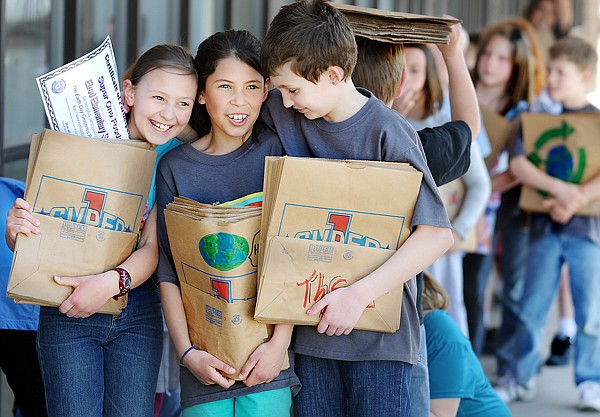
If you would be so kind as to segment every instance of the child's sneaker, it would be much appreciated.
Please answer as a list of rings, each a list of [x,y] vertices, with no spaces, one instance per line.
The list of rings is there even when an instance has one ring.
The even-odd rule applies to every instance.
[[[577,386],[579,394],[579,399],[577,407],[579,411],[600,411],[600,384],[596,382],[590,381],[584,381]]]
[[[510,375],[505,375],[497,380],[494,385],[494,389],[498,396],[507,404],[514,402],[518,400],[526,402],[533,401],[536,396],[536,380],[533,378],[524,384],[520,384]]]
[[[551,354],[545,362],[547,366],[563,366],[569,364],[571,360],[572,356],[573,347],[572,346],[571,339],[567,336],[557,334],[552,341],[551,346]]]
[[[499,398],[507,404],[514,402],[518,399],[517,390],[517,384],[514,378],[509,373],[497,379],[494,384],[494,389]]]
[[[536,379],[532,377],[529,381],[523,384],[517,384],[517,393],[518,399],[525,402],[529,402],[534,400],[537,394],[536,385]]]

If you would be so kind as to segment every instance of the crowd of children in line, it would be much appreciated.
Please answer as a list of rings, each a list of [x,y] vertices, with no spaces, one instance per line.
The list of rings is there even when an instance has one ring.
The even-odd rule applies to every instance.
[[[95,276],[54,278],[58,284],[74,287],[74,292],[59,308],[41,307],[36,346],[29,337],[29,352],[37,349],[49,416],[158,416],[155,393],[163,343],[162,309],[180,369],[182,416],[289,416],[292,408],[294,416],[510,416],[506,402],[533,399],[545,322],[565,264],[564,296],[573,295],[571,329],[553,342],[553,354],[561,360],[574,345],[578,409],[600,411],[600,281],[600,216],[579,216],[575,212],[600,196],[600,174],[583,184],[572,184],[550,176],[526,159],[519,117],[523,112],[570,113],[599,111],[585,98],[597,61],[596,51],[584,40],[566,35],[571,25],[567,12],[558,13],[567,0],[534,0],[525,19],[515,18],[486,27],[479,34],[472,69],[462,45],[460,24],[453,26],[449,45],[399,45],[355,37],[342,13],[322,0],[301,0],[282,7],[271,23],[262,43],[248,31],[232,30],[215,33],[200,44],[194,59],[184,48],[166,44],[151,48],[126,72],[123,91],[131,136],[154,144],[159,155],[138,248],[119,267]],[[209,204],[231,200],[262,190],[265,155],[408,162],[424,174],[408,239],[386,263],[354,284],[325,295],[306,314],[322,314],[318,327],[277,325],[271,338],[259,346],[240,370],[192,345],[164,219],[164,207],[179,195]],[[503,282],[501,326],[497,335],[498,380],[493,388],[478,362],[484,343],[484,294],[499,247]],[[400,331],[385,333],[352,329],[368,303],[398,285],[404,288]],[[6,207],[6,242],[13,250],[17,234],[41,233],[30,206],[10,183],[12,199]],[[489,162],[492,146],[480,119],[479,105],[514,123],[514,135],[497,158]],[[517,207],[521,184],[546,191],[548,214],[527,214]],[[441,194],[452,183],[463,190],[464,200],[457,213],[449,219]],[[2,364],[24,417],[45,415],[46,411],[33,411],[7,364]],[[117,316],[96,313],[107,299],[129,293],[129,305]],[[541,40],[548,34],[560,38],[545,52]],[[292,367],[280,372],[289,349]],[[466,241],[475,242],[465,256]],[[4,339],[15,335],[0,332]]]

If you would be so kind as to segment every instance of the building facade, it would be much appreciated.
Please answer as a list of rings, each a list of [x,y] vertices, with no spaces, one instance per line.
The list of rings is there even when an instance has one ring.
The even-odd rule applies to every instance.
[[[179,43],[188,45],[193,52],[199,43],[213,32],[230,28],[247,29],[262,38],[270,20],[280,7],[293,0],[29,0],[0,0],[0,54],[2,58],[0,73],[0,175],[24,179],[31,135],[42,130],[47,124],[35,78],[78,57],[94,48],[109,34],[112,39],[120,74],[139,54],[155,44],[164,43]],[[511,0],[500,2],[492,0],[347,0],[342,2],[363,6],[440,16],[445,13],[461,18],[468,31],[476,31],[489,23],[520,14],[527,0]],[[594,2],[598,0],[573,0],[577,16],[582,16],[584,1]]]

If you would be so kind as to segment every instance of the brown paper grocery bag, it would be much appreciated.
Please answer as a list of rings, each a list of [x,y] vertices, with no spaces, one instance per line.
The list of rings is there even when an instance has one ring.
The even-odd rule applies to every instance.
[[[53,275],[71,277],[101,273],[118,265],[128,257],[137,241],[137,234],[108,230],[42,215],[33,214],[40,222],[41,234],[28,236],[18,234],[7,292],[7,296],[24,303],[54,306],[59,306],[73,291],[72,287],[60,285],[54,282]],[[126,304],[127,297],[121,297],[117,300],[110,299],[99,312],[118,315]]]
[[[77,136],[45,129],[42,133],[33,135],[30,148],[25,199],[32,205],[34,213],[40,215],[42,235],[29,237],[21,236],[17,237],[17,253],[14,257],[7,294],[16,301],[46,305],[59,305],[73,290],[53,283],[52,276],[79,276],[104,272],[122,262],[131,252],[137,240],[155,165],[156,154],[147,142],[124,140],[103,140]],[[118,302],[109,301],[101,312],[117,314],[126,303],[126,297],[121,297]]]
[[[274,326],[256,322],[253,317],[256,299],[240,300],[230,303],[206,293],[181,281],[181,289],[184,308],[188,325],[190,340],[198,348],[206,351],[236,369],[236,374],[226,376],[234,379],[238,379],[237,375],[250,356],[258,346],[270,339]],[[289,359],[287,355],[281,370],[289,368]]]
[[[265,167],[263,213],[261,231],[263,241],[274,236],[282,236],[327,242],[332,242],[395,250],[408,238],[413,214],[420,188],[422,174],[408,164],[376,161],[334,160],[314,158],[266,157]],[[262,261],[259,265],[258,302],[260,302],[263,275],[261,271],[266,264]],[[259,259],[264,260],[264,245],[260,245]]]
[[[330,292],[353,283],[367,275],[381,265],[394,254],[395,250],[380,249],[346,244],[314,241],[282,237],[273,237],[268,239],[265,251],[265,261],[261,279],[262,284],[260,296],[257,302],[255,313],[256,320],[268,323],[288,323],[302,325],[317,325],[321,319],[318,315],[308,316],[305,311],[317,301]],[[355,328],[360,329],[392,333],[399,329],[403,289],[401,285],[374,301],[364,311]]]
[[[180,283],[190,338],[194,345],[208,352],[232,366],[239,372],[254,350],[270,338],[274,326],[256,322],[253,317],[256,300],[258,249],[260,234],[260,210],[252,210],[255,215],[236,220],[237,208],[221,208],[221,217],[207,217],[200,214],[206,211],[213,212],[213,208],[199,206],[192,203],[186,209],[170,203],[165,210],[165,219],[173,259]],[[282,369],[289,368],[289,361],[287,357]],[[234,217],[226,218],[227,213]],[[228,375],[235,379],[237,375]]]
[[[484,107],[481,107],[480,109],[484,126],[491,144],[492,149],[489,155],[485,157],[485,161],[487,169],[490,170],[495,164],[502,150],[506,148],[515,136],[517,127],[517,124],[506,119],[502,116],[494,111]]]
[[[550,175],[559,179],[576,184],[582,184],[600,172],[600,113],[576,113],[560,115],[536,114],[522,114],[524,145],[526,156],[536,167]],[[542,201],[548,196],[543,193],[530,187],[523,186],[519,203],[520,207],[526,211],[539,212],[548,212],[542,205]],[[582,215],[600,215],[600,200],[594,200],[575,214]]]
[[[140,227],[152,178],[156,158],[156,154],[146,142],[123,140],[103,140],[77,136],[45,129],[40,135],[33,135],[32,142],[25,198],[32,206],[34,212],[110,230],[133,232],[137,233]]]
[[[464,181],[460,178],[438,187],[439,192],[451,222],[452,223],[459,213],[465,198],[465,188]],[[470,229],[461,246],[460,249],[466,252],[475,252],[477,245],[477,240],[475,226]]]
[[[285,236],[306,239],[328,241],[391,249],[396,249],[408,238],[412,216],[419,192],[422,174],[406,164],[370,161],[347,161],[289,157],[273,158],[267,157],[267,167],[273,160],[279,167],[273,178],[266,178],[271,172],[266,172],[263,211],[268,226],[261,229],[269,236]]]
[[[181,281],[206,293],[211,294],[228,302],[256,298],[256,284],[260,227],[260,215],[236,222],[201,220],[167,209],[165,211],[165,218],[170,245],[178,277]]]

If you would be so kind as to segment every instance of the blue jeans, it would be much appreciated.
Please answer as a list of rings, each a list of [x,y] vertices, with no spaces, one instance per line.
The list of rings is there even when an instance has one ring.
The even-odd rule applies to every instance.
[[[418,362],[413,366],[411,378],[409,385],[411,399],[410,402],[410,417],[429,417],[430,413],[430,397],[429,380],[427,356],[426,334],[424,325],[420,324],[420,342]]]
[[[506,343],[510,344],[510,340],[515,331],[516,324],[519,319],[519,304],[522,297],[525,283],[528,254],[528,245],[529,233],[523,228],[519,217],[513,217],[502,229],[503,242],[502,257],[502,271],[503,283],[501,324],[497,334],[498,346],[496,353],[497,359],[497,373],[500,377],[505,374],[513,360],[511,351],[507,351]]]
[[[130,293],[128,305],[120,315],[96,314],[84,319],[70,318],[53,307],[41,307],[37,346],[46,393],[49,417],[101,417],[132,416],[147,417],[153,415],[155,393],[162,350],[163,325],[158,289],[155,283],[150,280]]]
[[[549,311],[559,286],[562,264],[566,262],[569,266],[570,282],[578,331],[575,341],[575,384],[588,380],[600,383],[600,302],[600,246],[589,240],[571,235],[551,233],[543,236],[530,244],[528,253],[527,272],[521,300],[519,304],[520,318],[515,333],[507,347],[512,348],[514,365],[511,372],[520,384],[529,381],[537,371],[540,361],[540,348]]]
[[[303,387],[294,399],[294,417],[340,417],[387,416],[408,417],[410,409],[409,386],[412,369],[412,364],[395,361],[344,361],[319,358],[295,354],[295,369]]]

